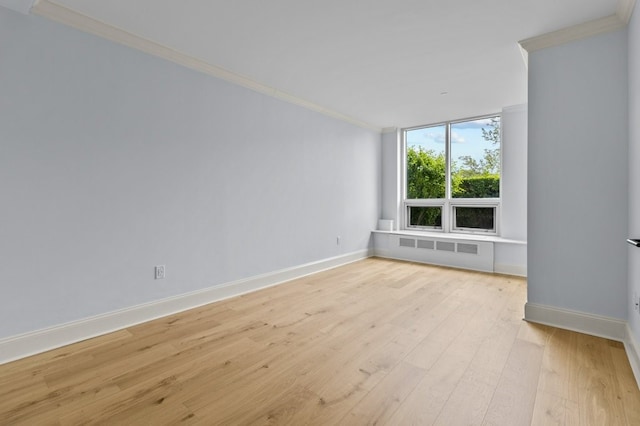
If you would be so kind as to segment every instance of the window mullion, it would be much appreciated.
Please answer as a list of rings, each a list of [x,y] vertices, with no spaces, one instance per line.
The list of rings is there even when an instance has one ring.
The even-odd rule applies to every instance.
[[[451,126],[448,122],[446,126],[445,137],[445,198],[443,208],[443,219],[442,224],[444,232],[450,232],[451,228],[450,222],[451,218],[451,209],[450,202],[452,195],[451,162]]]
[[[446,126],[445,137],[445,199],[448,200],[452,197],[451,184],[452,183],[451,176],[451,161],[450,157],[451,151],[451,137],[450,132],[451,126],[448,122]]]

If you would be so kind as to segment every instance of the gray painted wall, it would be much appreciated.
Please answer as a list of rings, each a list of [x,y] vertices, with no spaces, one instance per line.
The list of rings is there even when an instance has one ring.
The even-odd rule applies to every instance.
[[[380,209],[381,135],[254,92],[34,16],[23,16],[0,7],[0,289],[0,338],[14,335],[244,278],[368,248]],[[153,280],[153,265],[166,264],[167,279]]]
[[[528,240],[528,302],[621,319],[627,319],[627,206],[628,187],[627,182],[628,128],[627,105],[627,32],[622,30],[530,53],[529,60]]]
[[[640,12],[637,6],[628,27],[628,41],[629,98],[629,200],[629,235],[635,238],[640,238],[640,98]],[[634,294],[640,297],[640,249],[629,245],[627,248],[629,257],[628,306],[628,321],[637,343],[640,342],[640,312],[634,309]]]
[[[501,196],[502,200],[501,211],[501,234],[503,238],[527,242],[527,108],[527,104],[502,108],[502,175]],[[494,243],[494,271],[499,272],[527,275],[527,244],[498,243]]]
[[[527,104],[504,108],[502,112],[502,182],[501,195],[502,199],[501,232],[502,237],[515,240],[527,241],[527,113]]]
[[[400,132],[397,130],[382,133],[382,190],[381,195],[382,199],[381,218],[394,220],[394,230],[400,229],[399,216],[400,203],[402,198],[400,187],[400,151],[401,137]]]

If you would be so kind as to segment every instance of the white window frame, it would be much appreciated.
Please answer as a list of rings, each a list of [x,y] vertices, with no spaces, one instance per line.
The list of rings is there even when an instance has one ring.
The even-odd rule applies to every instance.
[[[402,129],[401,158],[401,193],[403,197],[401,212],[401,221],[403,229],[414,231],[429,231],[447,233],[488,235],[495,236],[500,236],[501,198],[452,198],[451,189],[451,183],[450,132],[450,126],[458,123],[496,117],[500,117],[500,133],[501,137],[500,144],[500,195],[503,195],[502,162],[503,164],[502,117],[500,113],[486,115],[406,128]],[[446,188],[445,193],[446,198],[432,199],[407,199],[407,152],[406,135],[408,131],[424,128],[446,126],[445,156],[446,160],[445,173]],[[455,227],[454,207],[495,207],[494,230]],[[426,206],[433,207],[440,206],[442,210],[442,228],[431,227],[409,226],[408,207],[424,207]]]
[[[403,214],[405,218],[405,229],[418,230],[442,231],[445,225],[445,217],[446,211],[444,206],[439,199],[430,199],[426,200],[414,200],[420,203],[410,203],[410,205],[406,203],[403,210]],[[442,227],[428,226],[410,226],[409,224],[410,216],[408,212],[409,207],[441,207]]]

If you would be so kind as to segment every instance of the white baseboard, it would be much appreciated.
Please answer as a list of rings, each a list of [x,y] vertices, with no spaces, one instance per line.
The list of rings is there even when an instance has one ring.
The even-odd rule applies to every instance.
[[[635,339],[633,334],[630,328],[627,323],[626,330],[626,337],[624,343],[626,352],[637,383],[640,389],[640,346]]]
[[[426,261],[422,259],[417,259],[405,256],[397,256],[392,252],[387,250],[375,249],[374,256],[376,257],[393,260],[397,260],[401,261],[421,263],[426,265],[441,266],[463,270],[485,272],[491,273],[491,271],[484,270],[476,268],[462,266],[457,264],[453,265],[447,262],[441,262],[432,260]]]
[[[372,256],[371,250],[362,250],[351,253],[248,278],[136,306],[19,335],[0,340],[0,365],[5,363],[125,328],[148,321],[247,293],[360,260]]]
[[[527,277],[527,265],[516,265],[510,264],[494,263],[494,272],[496,273],[523,277]]]
[[[525,320],[528,321],[556,327],[591,335],[617,341],[624,342],[627,332],[626,333],[627,322],[622,320],[554,307],[529,303],[525,303]]]
[[[527,266],[502,264],[495,264],[493,271],[488,271],[470,267],[464,267],[459,264],[453,265],[450,263],[445,262],[429,261],[417,260],[414,258],[410,258],[402,256],[398,256],[390,250],[382,249],[375,249],[374,253],[376,257],[398,260],[416,262],[440,266],[455,267],[453,268],[485,272],[490,272],[507,275],[523,277],[527,278]]]

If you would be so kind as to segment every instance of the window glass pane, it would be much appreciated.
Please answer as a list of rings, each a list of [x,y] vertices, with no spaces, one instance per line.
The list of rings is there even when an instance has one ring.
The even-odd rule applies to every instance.
[[[498,198],[500,185],[500,117],[487,118],[451,124],[451,137],[452,198]]]
[[[425,199],[444,198],[446,185],[446,126],[443,125],[410,130],[406,131],[407,165],[407,199]]]
[[[408,208],[409,226],[414,227],[442,228],[442,209],[440,206],[418,207],[412,206]]]
[[[463,228],[495,231],[495,207],[454,207],[455,223],[455,229]]]

